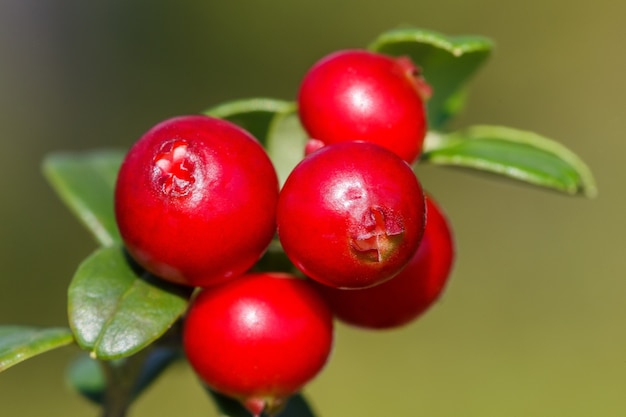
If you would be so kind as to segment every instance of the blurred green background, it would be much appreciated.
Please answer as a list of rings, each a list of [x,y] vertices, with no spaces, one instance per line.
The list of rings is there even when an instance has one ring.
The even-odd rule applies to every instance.
[[[405,23],[451,34],[478,34],[492,37],[498,46],[493,57],[474,80],[468,109],[455,125],[490,123],[532,130],[562,142],[588,161],[598,180],[600,197],[591,201],[434,167],[423,167],[420,178],[447,211],[456,232],[458,255],[453,277],[441,302],[418,322],[400,330],[374,334],[339,325],[334,354],[324,372],[304,390],[322,417],[367,416],[489,417],[576,416],[623,417],[626,413],[626,282],[624,168],[625,140],[626,55],[624,51],[626,3],[607,0],[592,2],[551,1],[507,2],[493,0],[385,1],[253,1],[213,2],[25,0],[0,0],[0,242],[0,324],[66,325],[65,289],[78,263],[97,246],[51,191],[40,174],[40,161],[49,151],[128,146],[150,127],[166,117],[199,111],[225,100],[256,96],[293,99],[303,72],[322,55],[340,48],[365,46],[383,31]],[[66,364],[80,352],[72,347],[52,352],[13,367],[0,375],[0,416],[97,416],[99,411],[70,391],[62,381]],[[131,416],[210,416],[216,413],[187,367],[181,364],[173,368],[135,404]]]

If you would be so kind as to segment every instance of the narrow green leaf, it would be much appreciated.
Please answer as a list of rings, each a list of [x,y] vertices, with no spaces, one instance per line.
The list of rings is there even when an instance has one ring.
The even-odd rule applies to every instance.
[[[307,134],[301,126],[296,107],[294,106],[287,111],[275,115],[268,129],[267,142],[266,148],[277,172],[281,186],[296,165],[303,159],[305,147],[308,138]]]
[[[10,367],[25,360],[50,350],[64,346],[73,342],[73,337],[71,331],[66,328],[44,328],[27,326],[9,325],[0,326],[0,372],[5,370]]]
[[[205,387],[206,391],[210,394],[220,412],[220,417],[251,417],[251,413],[244,408],[237,400],[217,392],[209,388]],[[300,392],[290,397],[284,408],[272,417],[315,417],[315,414],[305,398]],[[263,416],[267,416],[264,412]]]
[[[105,246],[110,246],[117,242],[121,242],[115,221],[113,206],[113,194],[118,170],[125,153],[118,150],[101,150],[82,153],[55,153],[46,157],[43,163],[43,171],[46,178],[63,201],[95,237],[98,242]]]
[[[69,321],[79,346],[91,352],[92,357],[103,359],[110,359],[128,356],[146,347],[166,332],[183,313],[186,308],[191,289],[173,285],[159,279],[133,265],[121,247],[116,246],[100,249],[81,263],[70,285],[68,292]]]
[[[426,141],[422,161],[443,165],[466,167],[502,175],[536,185],[549,188],[573,195],[581,194],[587,197],[594,197],[597,192],[595,181],[589,168],[579,157],[560,143],[531,132],[498,126],[473,126],[473,127],[446,135],[430,133]]]
[[[270,124],[275,115],[288,111],[294,106],[293,102],[269,98],[251,98],[249,99],[243,99],[227,102],[206,110],[204,114],[211,116],[228,120],[242,127],[251,133],[263,144],[265,145]]]
[[[422,69],[425,79],[433,88],[433,95],[427,104],[429,124],[431,129],[438,130],[452,117],[460,112],[464,108],[466,83],[489,56],[493,47],[492,41],[487,38],[478,36],[447,36],[437,32],[423,29],[411,28],[402,28],[383,33],[369,46],[371,50],[394,56],[408,55]]]

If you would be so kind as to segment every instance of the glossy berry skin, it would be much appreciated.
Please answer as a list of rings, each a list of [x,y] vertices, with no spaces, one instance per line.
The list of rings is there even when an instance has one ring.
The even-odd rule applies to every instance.
[[[282,273],[257,273],[246,275],[218,286],[203,289],[193,301],[186,317],[183,336],[183,344],[186,355],[193,369],[207,385],[220,392],[238,399],[255,415],[278,408],[289,396],[298,391],[324,368],[332,348],[333,336],[333,317],[328,307],[309,281]]]
[[[343,142],[324,147],[310,154],[297,165],[287,179],[280,194],[277,212],[278,234],[286,255],[307,276],[326,285],[338,288],[364,288],[379,284],[391,278],[405,266],[417,249],[424,228],[425,206],[422,188],[409,165],[393,153],[375,144],[364,142]]]
[[[303,127],[313,139],[326,145],[351,140],[366,141],[378,144],[394,152],[410,164],[420,155],[427,128],[427,122],[424,102],[431,94],[430,88],[419,75],[419,69],[406,57],[396,58],[363,50],[341,50],[326,56],[311,67],[302,80],[298,96],[299,113]]]
[[[351,291],[334,289],[326,286],[318,285],[318,288],[328,302],[337,318],[344,322],[355,326],[373,329],[391,329],[410,323],[423,314],[440,297],[450,274],[454,260],[454,240],[449,222],[435,201],[427,194],[427,220],[423,238],[417,251],[409,263],[400,273],[390,280],[376,287]]]
[[[271,161],[257,140],[246,131],[227,121],[199,115],[172,118],[156,125],[141,137],[128,152],[120,168],[115,191],[115,211],[117,223],[127,250],[138,263],[154,274],[172,282],[194,286],[212,285],[242,274],[258,260],[269,244],[275,232],[275,212],[278,195],[278,180]]]

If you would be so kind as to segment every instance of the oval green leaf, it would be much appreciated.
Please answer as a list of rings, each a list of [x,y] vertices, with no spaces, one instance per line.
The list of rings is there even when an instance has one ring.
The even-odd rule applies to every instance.
[[[68,303],[69,321],[77,342],[82,348],[89,351],[92,357],[102,359],[112,359],[128,356],[151,344],[168,330],[186,309],[191,289],[170,284],[157,278],[133,265],[121,247],[114,246],[100,249],[82,262],[74,276],[68,291]]]
[[[266,148],[277,172],[281,186],[296,165],[303,159],[305,146],[308,139],[308,135],[304,130],[299,119],[296,107],[292,106],[291,108],[284,112],[277,114],[272,120],[268,130],[267,143]]]
[[[415,28],[402,28],[383,33],[369,46],[370,50],[394,56],[408,55],[422,69],[424,77],[433,89],[433,95],[427,104],[429,124],[431,129],[438,130],[453,116],[457,114],[463,109],[465,102],[467,82],[490,55],[493,45],[492,41],[487,38],[478,36],[447,36],[434,31]]]
[[[430,163],[471,168],[505,176],[572,195],[580,194],[589,197],[594,197],[597,192],[595,181],[589,168],[577,155],[560,143],[531,132],[498,126],[487,126],[481,125],[445,135],[431,132],[427,138],[421,160]]]
[[[270,124],[275,115],[288,111],[294,106],[293,102],[269,98],[250,98],[226,102],[211,108],[203,112],[206,115],[231,121],[250,132],[254,136],[265,146],[267,140],[267,136]]]
[[[118,171],[124,155],[124,151],[114,150],[101,150],[83,153],[55,153],[46,157],[43,163],[43,173],[61,199],[94,236],[99,243],[105,246],[110,246],[121,240],[116,225],[113,206],[113,194]]]
[[[64,328],[44,328],[28,326],[8,325],[0,326],[0,372],[5,370],[12,366],[25,360],[51,350],[57,348],[70,344],[74,340],[70,329]]]

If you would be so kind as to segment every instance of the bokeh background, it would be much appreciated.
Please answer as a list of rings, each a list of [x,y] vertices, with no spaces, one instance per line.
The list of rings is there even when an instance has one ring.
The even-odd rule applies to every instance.
[[[578,416],[623,417],[626,413],[626,241],[624,182],[626,69],[626,3],[607,0],[584,2],[557,0],[506,2],[493,0],[347,1],[150,1],[0,0],[0,324],[66,325],[65,290],[77,264],[97,246],[55,196],[40,175],[40,161],[50,151],[128,146],[156,122],[174,115],[194,113],[225,100],[257,96],[293,99],[303,72],[322,55],[340,48],[365,46],[381,32],[405,23],[451,34],[481,34],[495,39],[498,49],[474,80],[469,106],[456,125],[491,123],[532,130],[558,140],[582,156],[594,171],[601,192],[596,200],[573,198],[508,182],[432,167],[421,169],[421,180],[446,209],[456,231],[458,255],[454,273],[442,301],[418,322],[395,332],[371,333],[339,326],[333,358],[323,373],[304,390],[322,417],[367,416],[489,417]],[[72,347],[51,352],[11,368],[0,375],[0,416],[97,416],[99,411],[69,390],[63,380],[65,365],[80,352]],[[217,414],[184,363],[169,370],[133,407],[132,416],[209,416]]]

